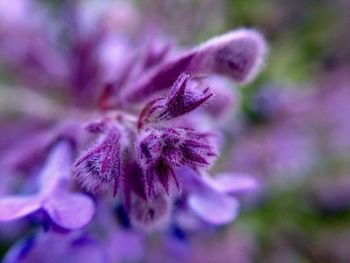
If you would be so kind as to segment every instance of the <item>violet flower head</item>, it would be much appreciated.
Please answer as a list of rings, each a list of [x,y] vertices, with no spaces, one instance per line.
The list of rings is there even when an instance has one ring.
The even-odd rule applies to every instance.
[[[22,119],[15,120],[14,137],[23,137],[12,145],[5,142],[7,157],[0,160],[0,166],[22,182],[16,190],[5,189],[6,196],[0,196],[0,223],[22,218],[27,219],[30,214],[42,215],[46,232],[41,234],[26,255],[16,256],[14,262],[46,262],[51,259],[46,252],[51,242],[55,243],[57,256],[65,259],[69,262],[105,262],[103,248],[93,242],[77,243],[75,238],[76,230],[88,225],[83,231],[106,238],[114,230],[129,231],[145,238],[145,231],[163,229],[158,234],[163,235],[176,224],[177,213],[184,208],[179,203],[185,203],[184,209],[207,223],[214,225],[226,224],[235,219],[239,211],[238,195],[242,192],[254,190],[256,185],[254,180],[239,177],[229,171],[225,177],[219,176],[211,178],[208,171],[220,156],[218,137],[225,143],[226,134],[212,117],[219,116],[231,108],[232,97],[224,95],[231,92],[233,87],[225,86],[212,108],[219,104],[221,108],[215,111],[206,108],[218,92],[216,77],[231,79],[236,84],[243,84],[253,79],[263,63],[267,49],[264,38],[257,31],[248,29],[237,30],[209,40],[203,44],[180,53],[172,49],[171,42],[158,33],[150,34],[147,26],[137,27],[136,11],[127,3],[109,7],[97,1],[62,2],[56,12],[65,12],[62,21],[52,21],[55,16],[50,16],[49,10],[26,24],[29,12],[40,3],[35,1],[17,0],[27,8],[20,8],[15,21],[4,19],[6,8],[0,4],[0,21],[7,21],[0,25],[0,58],[4,58],[4,66],[9,69],[16,69],[14,76],[21,76],[19,83],[25,87],[14,93],[13,103],[4,113],[11,121],[21,113],[25,122],[37,122],[32,132],[23,128]],[[4,87],[4,94],[12,94],[16,87]],[[0,129],[0,137],[8,138],[4,129]],[[106,215],[100,211],[102,206],[107,211]],[[33,185],[33,174],[38,179]],[[46,24],[50,26],[49,33],[46,29]],[[148,243],[142,242],[146,249]],[[22,90],[31,90],[22,94]]]

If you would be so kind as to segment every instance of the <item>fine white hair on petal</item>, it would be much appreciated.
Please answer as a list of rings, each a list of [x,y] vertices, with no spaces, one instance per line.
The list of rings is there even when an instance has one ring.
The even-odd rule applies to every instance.
[[[190,68],[194,71],[200,73],[218,73],[230,76],[233,80],[239,84],[243,84],[252,80],[261,69],[264,64],[268,50],[266,41],[262,34],[256,30],[252,29],[239,29],[213,38],[195,48],[196,53],[197,53],[191,62]]]

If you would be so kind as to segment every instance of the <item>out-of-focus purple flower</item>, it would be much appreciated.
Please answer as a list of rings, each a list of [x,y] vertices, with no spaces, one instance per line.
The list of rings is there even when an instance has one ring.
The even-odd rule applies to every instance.
[[[51,151],[45,166],[41,171],[38,179],[38,185],[39,191],[35,194],[26,196],[22,195],[2,197],[0,200],[0,221],[8,221],[23,217],[36,211],[43,209],[56,224],[64,228],[71,229],[79,228],[87,224],[92,218],[94,211],[94,204],[90,198],[80,193],[70,193],[67,188],[70,180],[70,168],[72,160],[72,149],[70,144],[66,141],[59,142]],[[76,211],[80,211],[77,217]]]
[[[237,171],[256,175],[275,180],[279,178],[283,178],[282,183],[296,181],[306,175],[311,168],[319,154],[317,145],[313,133],[312,121],[309,117],[310,103],[310,93],[297,93],[289,89],[279,89],[272,85],[267,85],[262,87],[258,92],[252,94],[249,107],[250,114],[249,121],[243,124],[240,130],[236,131],[236,140],[234,144],[231,165]]]
[[[350,112],[349,102],[350,96],[349,79],[348,70],[339,70],[324,76],[316,88],[320,88],[315,93],[308,112],[308,117],[310,121],[317,128],[316,132],[320,135],[320,139],[327,149],[325,150],[335,156],[342,156],[346,158],[350,157],[350,139],[349,135],[350,131],[350,123],[348,119]]]
[[[216,238],[207,237],[203,236],[199,236],[194,242],[194,246],[191,252],[190,260],[184,262],[189,262],[196,263],[194,262],[213,263],[224,263],[228,262],[233,263],[248,263],[253,262],[253,258],[255,251],[255,244],[253,238],[249,234],[233,230],[231,230]]]
[[[150,248],[147,252],[145,262],[154,263],[173,263],[177,262],[192,263],[202,262],[209,263],[248,263],[253,262],[253,257],[255,253],[255,243],[252,237],[248,233],[229,229],[226,231],[214,236],[207,232],[202,232],[195,235],[192,235],[184,240],[180,237],[175,236],[164,238]]]
[[[310,192],[310,197],[314,204],[322,209],[329,211],[339,211],[346,210],[350,208],[350,195],[349,191],[350,183],[350,175],[337,176],[333,175],[331,176],[319,176],[312,181]]]
[[[243,135],[238,142],[234,150],[232,161],[231,165],[238,171],[251,173],[262,177],[266,177],[272,179],[282,178],[286,179],[290,182],[303,177],[311,166],[316,156],[316,146],[312,137],[296,127],[292,125],[286,125],[281,124],[263,129],[259,129]]]
[[[18,78],[22,78],[24,82],[33,84],[37,87],[45,87],[52,86],[52,80],[57,88],[61,84],[65,83],[67,76],[67,67],[65,59],[56,45],[58,37],[57,32],[57,27],[53,24],[49,18],[49,14],[44,11],[44,9],[38,8],[36,1],[27,0],[9,1],[5,0],[0,3],[0,56],[15,70]],[[29,15],[32,19],[27,19]]]

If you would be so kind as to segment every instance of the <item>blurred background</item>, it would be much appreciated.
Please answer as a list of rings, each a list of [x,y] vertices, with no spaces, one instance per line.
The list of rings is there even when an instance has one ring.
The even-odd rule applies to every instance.
[[[140,13],[141,20],[145,23],[183,46],[192,46],[214,36],[239,27],[252,27],[261,31],[266,37],[270,45],[270,53],[264,70],[254,82],[236,90],[234,116],[229,126],[223,130],[233,138],[232,149],[226,151],[223,162],[237,172],[249,173],[257,177],[264,184],[258,194],[244,198],[243,210],[237,221],[221,230],[213,237],[196,237],[194,242],[199,251],[207,251],[204,258],[200,252],[195,262],[212,262],[247,263],[252,262],[277,263],[346,263],[350,261],[350,0],[228,0],[224,1],[206,0],[166,0],[162,1],[140,0],[135,3]],[[16,72],[8,68],[4,60],[0,60],[0,83],[10,85],[16,78]],[[42,0],[42,4],[54,12],[60,8],[61,1]],[[0,259],[6,248],[5,244],[0,250]]]

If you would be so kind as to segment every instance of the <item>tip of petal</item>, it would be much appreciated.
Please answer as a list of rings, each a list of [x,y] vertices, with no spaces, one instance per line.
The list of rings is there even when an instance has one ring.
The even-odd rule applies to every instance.
[[[217,73],[229,76],[236,82],[239,84],[243,84],[252,80],[260,70],[264,63],[268,49],[266,41],[262,34],[255,30],[251,29],[238,29],[214,38],[206,42],[199,47],[195,58],[194,58],[191,66],[195,71],[211,73]]]
[[[3,221],[9,221],[17,219],[25,216],[30,214],[30,213],[34,212],[40,208],[40,201],[38,197],[34,196],[28,196],[30,197],[22,196],[10,196],[8,197],[4,197],[0,199],[0,222]]]
[[[236,199],[217,193],[213,192],[208,193],[204,194],[199,193],[195,193],[189,196],[188,203],[189,206],[195,214],[196,214],[203,220],[211,224],[218,225],[226,224],[231,222],[238,216],[240,204]]]
[[[79,193],[72,194],[68,193],[58,195],[48,199],[44,206],[45,210],[47,211],[51,219],[58,225],[66,229],[77,229],[82,227],[88,224],[91,220],[94,214],[95,210],[95,206],[93,201],[89,197]]]

